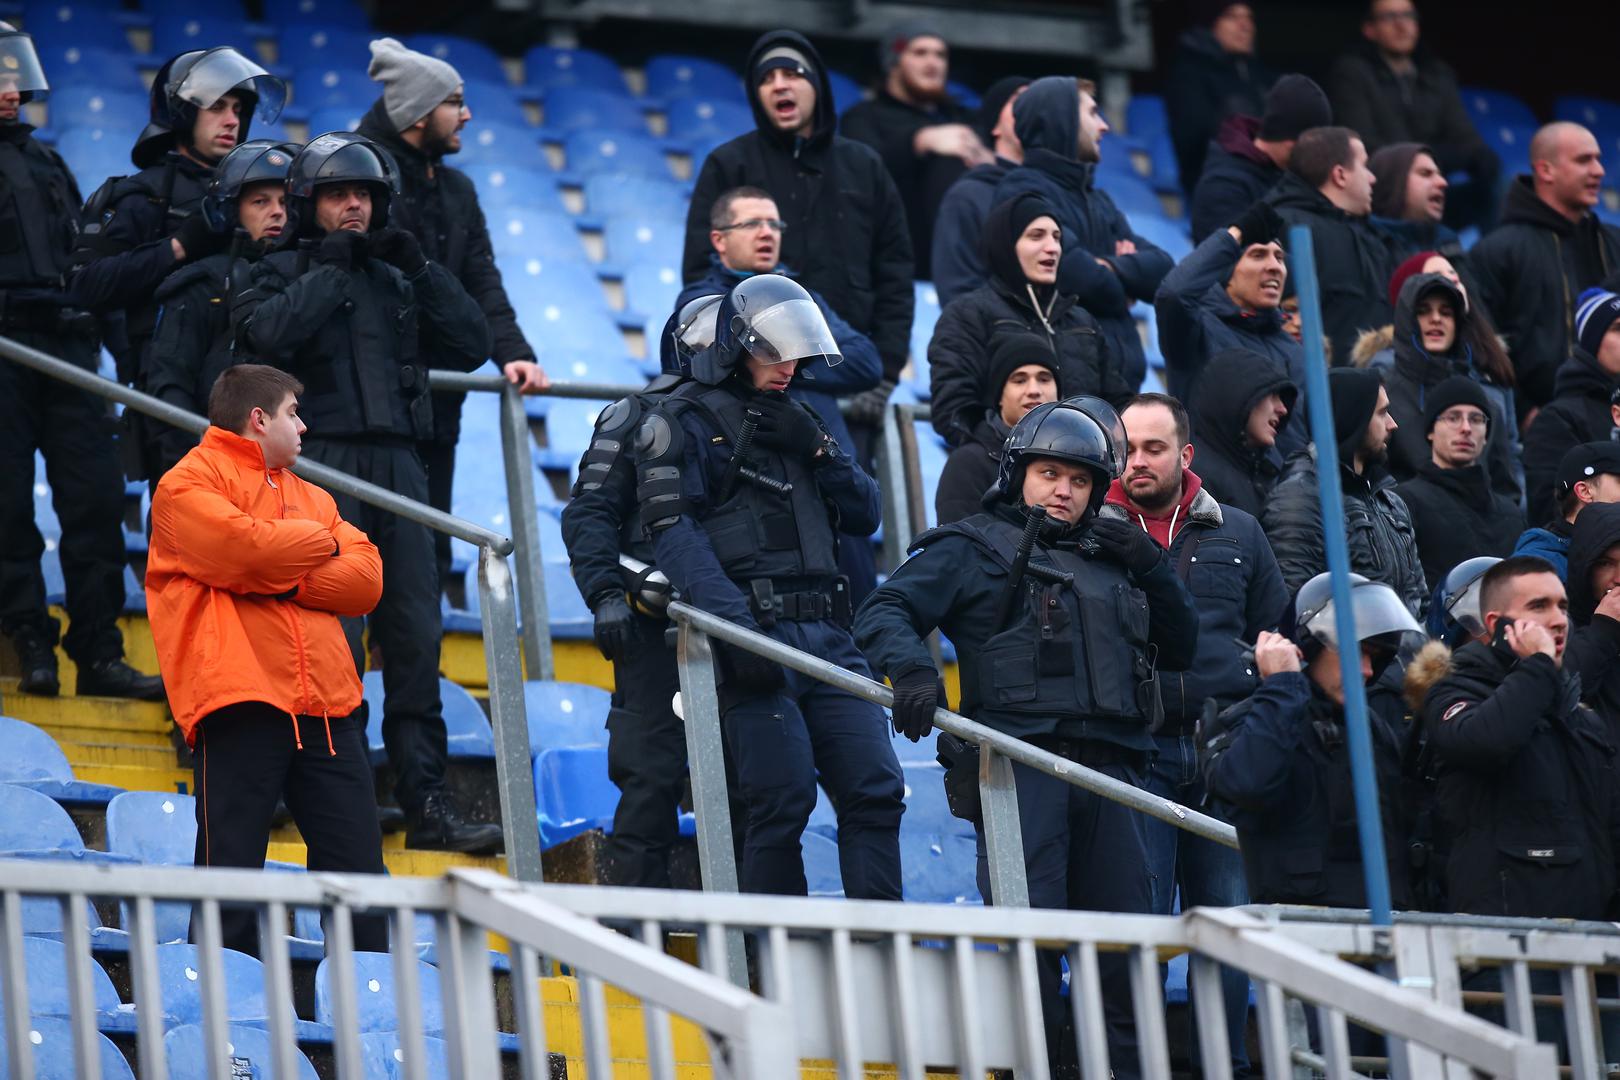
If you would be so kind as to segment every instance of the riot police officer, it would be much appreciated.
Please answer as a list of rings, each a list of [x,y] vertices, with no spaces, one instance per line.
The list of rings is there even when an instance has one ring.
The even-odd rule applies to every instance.
[[[1123,520],[1097,517],[1111,481],[1120,475],[1127,448],[1118,415],[1100,398],[1080,397],[1037,405],[1014,426],[983,512],[917,536],[909,557],[863,605],[856,623],[857,641],[895,689],[894,728],[914,740],[928,733],[943,692],[924,638],[937,627],[951,639],[961,660],[962,712],[978,721],[1128,783],[1144,786],[1159,704],[1155,666],[1178,671],[1191,662],[1197,644],[1198,616],[1165,551],[1145,531]],[[1143,819],[1132,810],[1037,770],[1013,763],[1031,906],[1148,913],[1155,910]],[[1136,1037],[1130,1009],[1129,974],[1122,956],[1101,960],[1110,1056],[1116,1075],[1134,1075]],[[1059,955],[1043,953],[1039,962],[1050,1050],[1057,1055],[1064,1021]],[[979,888],[991,902],[982,827],[978,821]]]
[[[0,361],[0,627],[11,639],[21,662],[21,691],[55,696],[61,690],[55,651],[60,626],[48,613],[40,560],[45,543],[33,520],[34,451],[43,453],[62,531],[59,551],[71,625],[63,645],[78,667],[77,693],[163,699],[161,679],[140,674],[123,661],[123,641],[116,621],[124,602],[124,545],[120,525],[123,494],[104,401],[9,361]],[[97,368],[98,344],[92,318],[68,306],[64,277],[77,236],[79,189],[61,157],[38,142],[20,113],[24,103],[45,98],[49,89],[30,37],[0,22],[0,230],[0,334],[92,371]]]
[[[651,531],[657,564],[689,603],[862,675],[870,671],[849,633],[848,582],[838,575],[838,532],[870,535],[881,519],[876,485],[828,434],[813,412],[784,393],[800,364],[818,358],[836,363],[838,351],[820,311],[803,287],[779,275],[758,275],[735,285],[718,308],[714,346],[693,356],[693,379],[651,410],[636,435],[642,519]],[[741,876],[744,891],[802,895],[807,892],[800,838],[814,808],[818,775],[837,812],[840,864],[845,895],[868,899],[901,899],[898,829],[903,807],[903,781],[880,708],[743,650],[718,644],[722,723],[747,815]]]
[[[214,231],[231,237],[230,250],[187,263],[164,280],[157,293],[159,308],[145,379],[147,392],[179,407],[205,414],[209,392],[216,378],[231,362],[230,310],[233,287],[249,273],[249,265],[285,241],[290,241],[296,230],[288,220],[286,179],[298,145],[253,139],[236,147],[218,164],[200,210]],[[195,437],[179,429],[166,427],[155,433],[155,482],[197,442]]]
[[[224,46],[181,53],[160,67],[150,89],[150,122],[138,137],[130,157],[140,172],[107,180],[85,203],[79,244],[71,260],[75,301],[102,317],[108,347],[117,361],[119,380],[146,390],[142,366],[154,327],[158,304],[154,296],[163,279],[179,266],[225,250],[230,235],[215,230],[206,218],[197,214],[216,163],[247,137],[254,117],[274,121],[285,100],[285,84],[233,48]],[[126,412],[122,450],[125,472],[133,479],[150,478],[155,486],[154,460],[156,424]]]
[[[655,556],[641,526],[632,443],[645,413],[686,380],[693,351],[712,345],[716,313],[723,296],[710,294],[690,301],[671,317],[661,338],[661,373],[640,392],[615,403],[601,412],[561,522],[575,583],[595,616],[595,643],[614,668],[614,692],[608,720],[608,774],[620,791],[608,853],[608,881],[628,887],[670,887],[669,854],[677,833],[677,808],[683,791],[686,757],[684,729],[671,704],[679,686],[674,649],[666,640],[667,619],[648,593],[652,585],[646,572],[628,572],[619,560],[622,552],[650,568]]]
[[[290,166],[288,188],[302,240],[297,250],[277,251],[254,265],[249,286],[237,293],[233,305],[237,354],[282,368],[305,383],[300,412],[309,429],[303,455],[425,504],[428,481],[415,445],[433,430],[422,342],[431,337],[436,362],[470,372],[488,356],[488,331],[482,312],[450,272],[426,259],[412,234],[389,226],[389,205],[396,186],[391,160],[361,135],[339,131],[318,136],[300,151]],[[377,543],[384,563],[385,589],[370,623],[384,658],[384,739],[411,846],[470,851],[494,851],[502,837],[498,826],[462,822],[445,791],[447,745],[438,683],[441,631],[438,577],[431,534],[426,527],[338,494],[339,510]],[[363,667],[360,621],[348,623],[357,664]]]

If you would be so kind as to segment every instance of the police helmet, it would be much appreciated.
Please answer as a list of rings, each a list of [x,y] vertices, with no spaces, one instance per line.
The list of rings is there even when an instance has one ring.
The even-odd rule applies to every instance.
[[[702,296],[690,300],[674,313],[666,323],[660,342],[661,369],[664,374],[690,374],[692,356],[699,350],[709,347],[714,342],[718,310],[724,295],[716,293]]]
[[[23,103],[49,98],[49,87],[30,35],[20,31],[8,23],[0,21],[0,90],[17,90]]]
[[[1023,469],[1032,458],[1050,458],[1087,466],[1094,475],[1089,506],[1094,513],[1103,503],[1110,483],[1122,474],[1126,451],[1125,431],[1116,411],[1104,400],[1087,394],[1036,406],[1019,420],[1005,442],[996,481],[996,492],[1002,499],[1015,502],[1021,498]]]
[[[293,159],[288,176],[288,189],[300,221],[308,226],[315,222],[313,203],[316,187],[337,183],[366,183],[371,189],[372,197],[371,232],[387,226],[390,199],[399,192],[399,168],[389,153],[365,137],[356,133],[341,131],[323,134],[311,140]]]
[[[1442,628],[1449,638],[1453,630],[1460,630],[1468,637],[1476,638],[1485,636],[1484,614],[1481,601],[1483,579],[1488,570],[1503,560],[1490,556],[1480,556],[1463,561],[1448,572],[1440,588],[1438,606],[1444,624]]]
[[[1357,642],[1371,646],[1393,658],[1401,643],[1402,636],[1408,633],[1422,634],[1422,630],[1401,598],[1387,585],[1370,581],[1358,573],[1349,575],[1353,621]],[[1337,631],[1330,573],[1324,572],[1313,577],[1300,588],[1294,607],[1294,639],[1309,659],[1325,648],[1337,648]]]
[[[743,364],[745,354],[764,364],[776,364],[822,358],[831,366],[842,361],[841,353],[817,304],[803,287],[783,275],[761,274],[746,278],[728,292],[717,309],[714,348],[693,358],[693,376],[704,383],[717,384]]]
[[[216,167],[200,208],[211,226],[217,232],[229,233],[239,225],[237,201],[243,189],[250,185],[269,182],[285,185],[292,162],[300,150],[298,144],[262,139],[242,143],[225,156]],[[296,230],[290,219],[284,232],[290,234]]]
[[[286,83],[229,45],[207,49],[184,52],[168,60],[158,72],[150,88],[150,123],[138,138],[131,156],[136,165],[143,168],[155,163],[179,141],[189,141],[199,111],[211,107],[228,94],[235,93],[244,99],[238,142],[247,140],[254,116],[269,122],[278,118],[286,99]]]

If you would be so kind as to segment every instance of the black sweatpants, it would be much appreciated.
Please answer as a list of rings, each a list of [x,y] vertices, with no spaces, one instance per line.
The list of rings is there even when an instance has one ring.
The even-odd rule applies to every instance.
[[[195,866],[263,868],[277,799],[284,800],[308,848],[308,871],[385,873],[374,788],[363,725],[358,714],[327,720],[317,716],[292,716],[261,702],[246,702],[219,709],[199,721],[194,746],[194,781],[197,823]],[[258,918],[252,910],[221,909],[224,947],[259,956]],[[366,951],[388,951],[387,917],[356,916],[353,921],[355,949]],[[194,913],[191,939],[197,940]]]
[[[427,473],[428,493],[428,505],[450,514],[453,495],[453,478],[457,447],[455,442],[429,440],[418,443],[418,450]],[[436,531],[432,533],[441,589],[450,576],[452,556],[450,535]],[[455,397],[458,411],[460,406],[460,395],[434,395],[435,417],[439,416],[440,398]]]

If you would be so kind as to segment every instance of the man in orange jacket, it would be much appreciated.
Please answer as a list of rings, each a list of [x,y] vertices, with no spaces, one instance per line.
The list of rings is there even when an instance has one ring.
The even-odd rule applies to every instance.
[[[292,474],[305,426],[298,415],[299,381],[266,365],[241,365],[225,370],[208,397],[209,430],[161,481],[152,501],[152,528],[146,580],[149,619],[172,711],[194,752],[198,866],[263,867],[277,800],[283,798],[307,845],[309,870],[385,873],[366,733],[357,711],[363,692],[339,618],[370,613],[382,593],[382,563],[377,549],[363,532],[341,519],[330,494]],[[257,915],[227,910],[221,913],[225,946],[257,955]],[[354,919],[355,948],[371,951],[387,950],[386,920],[367,917]]]

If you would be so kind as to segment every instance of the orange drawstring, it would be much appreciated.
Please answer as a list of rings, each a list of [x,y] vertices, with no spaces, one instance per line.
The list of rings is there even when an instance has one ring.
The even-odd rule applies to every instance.
[[[289,715],[294,727],[296,749],[301,750],[303,749],[301,738],[300,726],[296,714],[289,713]]]
[[[336,756],[335,748],[332,737],[330,725],[330,720],[328,712],[323,709],[323,717],[325,724],[330,756]]]

